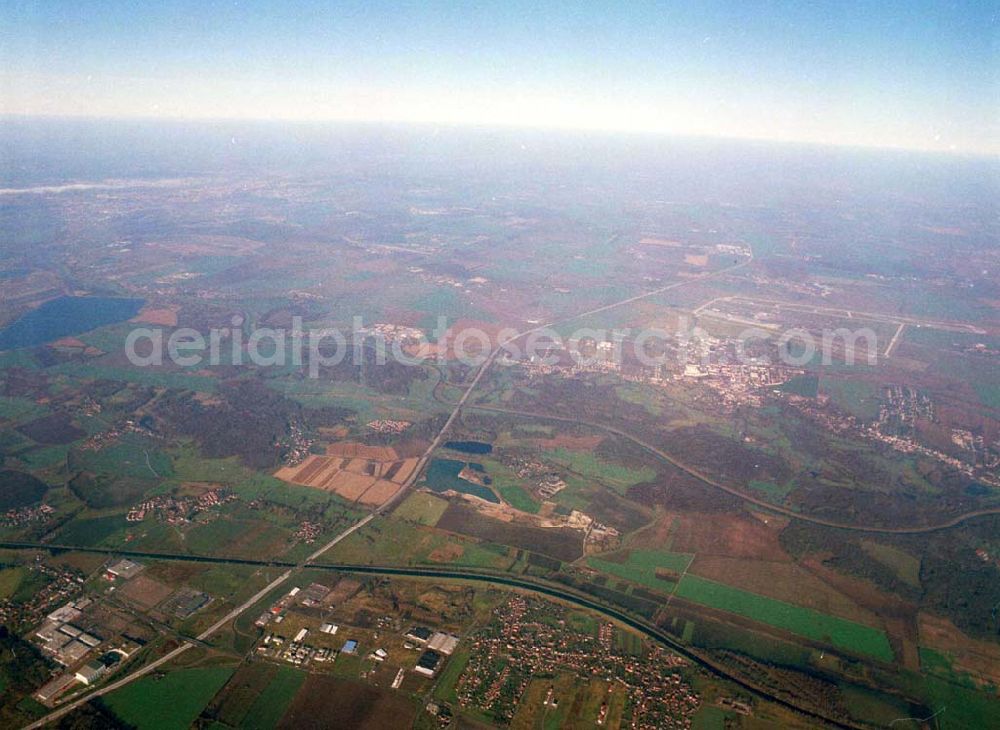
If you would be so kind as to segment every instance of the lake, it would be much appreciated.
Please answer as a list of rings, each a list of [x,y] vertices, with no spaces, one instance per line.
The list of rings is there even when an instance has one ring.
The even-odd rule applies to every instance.
[[[475,454],[487,454],[491,453],[493,448],[491,444],[477,441],[449,441],[444,444],[444,448],[450,449],[464,453]]]
[[[44,303],[39,307],[29,312],[0,330],[0,350],[37,346],[64,337],[81,334],[102,326],[127,320],[136,315],[144,303],[143,299],[103,297],[84,297],[64,296]]]
[[[432,459],[426,473],[425,481],[427,487],[436,492],[443,492],[451,490],[472,495],[493,503],[500,503],[500,500],[494,492],[486,486],[475,484],[459,477],[459,474],[467,464],[461,461],[448,459]],[[470,462],[469,467],[480,472],[484,471],[482,465]]]

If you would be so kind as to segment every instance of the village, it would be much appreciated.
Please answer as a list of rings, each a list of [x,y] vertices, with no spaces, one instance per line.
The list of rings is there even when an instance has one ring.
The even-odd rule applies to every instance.
[[[929,423],[934,417],[934,404],[930,398],[912,389],[891,385],[884,388],[877,418],[871,421],[861,421],[854,415],[826,407],[829,399],[822,395],[815,399],[792,395],[786,397],[789,403],[800,409],[833,433],[842,434],[847,433],[858,434],[887,446],[901,453],[918,454],[938,461],[951,467],[965,475],[999,487],[1000,481],[995,472],[1000,462],[1000,443],[987,444],[984,438],[965,429],[950,429],[950,439],[953,445],[965,452],[962,459],[917,441],[916,421],[923,419]]]
[[[140,522],[149,518],[171,525],[181,525],[189,523],[197,514],[214,509],[237,500],[237,495],[226,489],[217,487],[207,489],[198,494],[185,496],[157,495],[131,507],[126,515],[127,522]]]
[[[692,717],[701,703],[697,693],[680,675],[687,661],[656,646],[640,652],[629,651],[617,644],[615,634],[622,631],[610,623],[599,623],[596,635],[573,628],[565,608],[539,599],[514,595],[496,609],[491,623],[470,639],[472,655],[456,686],[460,705],[484,711],[502,722],[510,722],[516,713],[528,711],[526,689],[539,677],[552,677],[568,672],[582,678],[606,683],[605,698],[596,709],[595,718],[578,718],[600,726],[621,719],[621,726],[647,730],[690,727]],[[553,710],[573,699],[559,695],[554,682],[543,680],[549,684],[542,698],[543,707]]]

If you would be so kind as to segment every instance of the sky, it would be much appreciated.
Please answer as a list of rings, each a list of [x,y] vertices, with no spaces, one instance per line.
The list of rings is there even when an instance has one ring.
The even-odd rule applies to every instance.
[[[949,151],[967,154],[1000,154],[1000,3],[994,1],[771,2],[764,0],[665,2],[379,2],[226,2],[175,0],[100,3],[83,0],[10,0],[0,5],[0,114],[42,116],[332,120],[539,127],[728,137]]]

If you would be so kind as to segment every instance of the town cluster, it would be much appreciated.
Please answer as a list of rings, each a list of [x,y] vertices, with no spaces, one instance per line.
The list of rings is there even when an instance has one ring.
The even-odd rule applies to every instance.
[[[412,425],[410,421],[386,419],[377,419],[367,423],[367,428],[372,431],[377,433],[395,435],[403,432]]]
[[[315,440],[307,436],[305,429],[297,422],[293,421],[288,424],[286,432],[282,437],[276,440],[275,447],[280,451],[284,465],[289,466],[297,465],[308,457]]]
[[[614,638],[616,629],[609,622],[600,626],[596,636],[573,629],[567,621],[567,609],[535,598],[514,596],[495,610],[492,622],[470,639],[472,654],[456,686],[461,706],[477,708],[506,723],[511,721],[533,678],[568,670],[582,677],[605,680],[610,686],[609,694],[619,691],[626,694],[630,727],[651,730],[690,727],[692,717],[700,704],[699,697],[679,673],[687,661],[658,647],[651,647],[640,656],[616,650]],[[551,686],[544,700],[547,706],[556,707],[562,699]],[[608,705],[605,701],[595,721],[602,725],[607,719]]]
[[[677,382],[699,382],[715,397],[722,411],[731,412],[739,406],[762,406],[769,388],[784,382],[803,371],[776,362],[750,358],[743,353],[743,346],[740,342],[704,334],[700,338],[687,344],[687,352],[682,353],[680,341],[672,340],[663,342],[662,363],[657,365],[643,365],[621,356],[617,344],[609,341],[595,342],[593,352],[581,353],[587,356],[573,358],[567,350],[553,349],[518,361],[506,356],[497,361],[500,365],[521,367],[531,378],[555,374],[566,378],[589,374],[613,374],[628,382],[664,387]],[[627,351],[631,343],[623,342],[621,348]]]
[[[55,509],[45,503],[41,504],[11,509],[4,513],[0,519],[0,524],[5,527],[13,527],[22,526],[34,522],[42,522],[46,521],[55,513]]]
[[[40,618],[59,604],[63,603],[81,591],[84,578],[80,573],[70,569],[53,567],[38,559],[26,567],[29,572],[39,574],[44,585],[33,592],[26,601],[15,601],[8,598],[0,599],[0,624],[18,629],[39,623]]]
[[[43,654],[50,658],[63,669],[35,692],[35,698],[44,704],[51,705],[73,690],[94,684],[142,646],[136,641],[120,635],[116,637],[116,631],[108,622],[108,616],[102,612],[92,598],[84,597],[68,601],[46,615],[44,619],[26,638],[37,646]],[[121,559],[105,567],[105,578],[110,581],[129,580],[142,571],[143,566],[128,559]]]
[[[160,495],[152,497],[130,508],[126,516],[127,522],[140,522],[150,517],[171,525],[181,525],[190,522],[195,515],[234,501],[238,499],[237,495],[224,488],[213,488],[194,496],[182,496]]]
[[[925,394],[915,389],[903,386],[891,385],[884,388],[880,400],[878,417],[871,421],[861,421],[856,416],[825,407],[828,400],[821,396],[815,400],[791,395],[788,400],[833,433],[856,433],[886,445],[901,453],[916,454],[939,461],[970,477],[974,477],[990,485],[1000,487],[1000,479],[997,475],[997,469],[1000,465],[1000,442],[987,443],[983,436],[964,429],[951,429],[951,442],[964,452],[960,458],[919,442],[916,425],[918,421],[933,422],[935,415],[933,401]]]

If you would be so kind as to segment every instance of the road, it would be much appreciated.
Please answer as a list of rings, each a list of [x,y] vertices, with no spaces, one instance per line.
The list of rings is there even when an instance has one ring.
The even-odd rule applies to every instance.
[[[897,344],[906,326],[906,323],[900,323],[896,331],[884,352],[884,357],[888,358]]]
[[[859,727],[800,706],[774,695],[765,687],[721,664],[710,656],[678,641],[652,624],[570,588],[528,576],[520,576],[467,568],[382,566],[381,565],[313,564],[314,569],[348,573],[442,580],[461,580],[500,585],[553,598],[593,611],[627,626],[681,654],[720,678],[733,682],[759,696],[793,710],[841,728]],[[191,647],[191,643],[185,643],[158,659],[115,681],[61,707],[26,728],[39,728],[58,719],[90,699],[109,693],[151,672],[175,658]],[[279,586],[302,564],[276,563],[287,568],[285,572],[198,636],[198,641],[204,641]],[[189,555],[65,546],[56,549],[70,549],[140,558],[183,561],[196,559]],[[196,561],[222,564],[255,565],[273,567],[275,562],[219,557],[214,558],[198,556]],[[4,549],[27,547],[28,543],[0,543]]]
[[[284,583],[295,573],[316,559],[346,537],[362,527],[374,518],[375,514],[370,514],[340,533],[309,556],[305,561],[289,568],[241,604],[233,609],[197,636],[197,641],[206,642],[217,632],[223,628]],[[92,699],[114,691],[155,670],[159,667],[175,659],[194,645],[190,642],[184,642],[174,649],[155,660],[138,668],[126,675],[62,706],[37,721],[26,726],[25,730],[30,730],[43,727],[57,720]],[[261,565],[270,565],[265,561],[261,561]]]
[[[398,492],[376,511],[380,514],[388,514],[405,496],[409,489],[419,478],[434,451],[438,448],[470,397],[498,356],[512,343],[527,336],[571,322],[608,311],[685,286],[723,275],[748,265],[753,261],[753,253],[751,249],[749,257],[745,260],[724,268],[680,281],[621,300],[560,319],[523,330],[509,336],[498,342],[479,366],[472,380],[466,386],[461,398],[455,404],[446,421],[428,447],[421,456],[416,467]]]
[[[545,329],[620,307],[678,288],[719,276],[745,266],[753,261],[752,253],[746,260],[722,269],[668,285],[556,321],[530,328],[512,335],[497,344],[481,364],[461,397],[452,410],[448,418],[421,457],[416,468],[395,495],[378,509],[344,531],[313,553],[302,563],[287,570],[245,602],[234,609],[196,638],[204,640],[235,619],[266,595],[277,588],[295,573],[315,560],[343,539],[372,520],[377,515],[388,513],[406,494],[419,477],[435,449],[439,446],[466,403],[490,367],[506,346],[520,338]],[[186,651],[192,644],[185,642],[167,654],[119,679],[61,707],[32,724],[27,728],[40,728],[58,719],[89,700],[117,689],[152,671]]]
[[[736,488],[722,483],[714,479],[639,438],[617,428],[583,419],[557,416],[477,404],[471,408],[540,420],[549,420],[580,425],[604,431],[628,440],[704,483],[774,513],[778,513],[793,519],[833,528],[870,533],[891,534],[925,534],[950,528],[976,517],[1000,514],[1000,508],[990,508],[963,513],[943,522],[925,526],[901,527],[896,528],[845,523],[807,515],[772,503]]]

